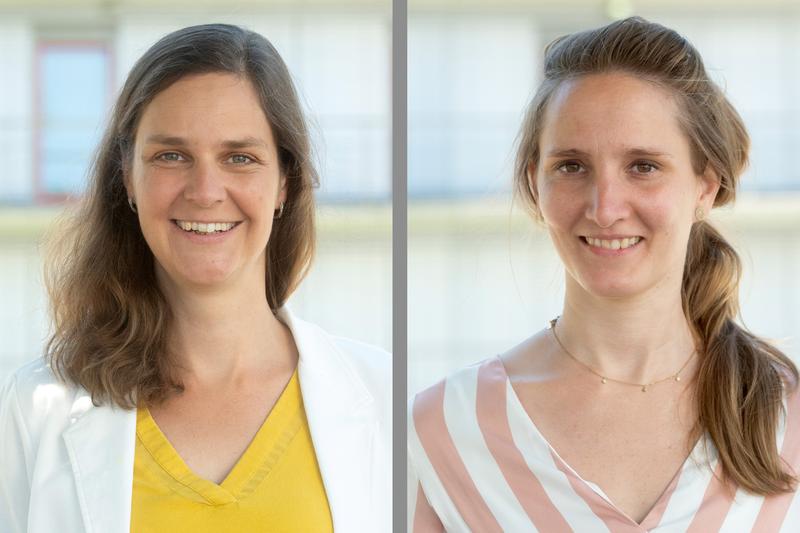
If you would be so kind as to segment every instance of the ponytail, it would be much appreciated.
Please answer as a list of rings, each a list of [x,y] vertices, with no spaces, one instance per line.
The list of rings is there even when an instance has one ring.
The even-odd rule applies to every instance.
[[[697,433],[707,432],[716,447],[727,480],[752,493],[768,495],[794,490],[796,478],[786,471],[777,449],[776,434],[779,418],[783,413],[782,400],[787,392],[794,390],[798,380],[798,371],[790,359],[775,347],[760,339],[735,322],[738,312],[738,287],[741,275],[741,262],[736,252],[720,233],[705,221],[694,224],[690,235],[682,287],[682,298],[684,313],[691,325],[702,354],[696,379]]]

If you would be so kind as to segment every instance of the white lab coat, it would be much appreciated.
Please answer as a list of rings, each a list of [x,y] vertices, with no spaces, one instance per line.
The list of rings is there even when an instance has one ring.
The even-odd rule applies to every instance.
[[[106,406],[94,407],[86,390],[58,383],[42,359],[21,368],[0,391],[0,532],[16,533],[129,533],[136,420],[135,411]],[[336,532],[391,532],[391,358],[383,351],[358,342],[332,337],[316,326],[300,320],[284,309],[277,315],[290,328],[299,351],[298,371],[303,400],[314,446]]]

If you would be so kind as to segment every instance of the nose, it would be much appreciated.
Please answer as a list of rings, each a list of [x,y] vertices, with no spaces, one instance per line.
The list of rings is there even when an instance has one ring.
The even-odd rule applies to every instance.
[[[589,193],[591,197],[586,210],[586,217],[602,228],[610,228],[618,221],[625,219],[630,213],[630,205],[625,182],[611,172],[598,173],[594,177]]]
[[[197,158],[192,166],[187,172],[187,181],[184,190],[184,198],[189,201],[201,207],[210,207],[219,202],[225,200],[226,192],[223,173],[218,169],[213,161],[207,161],[200,158]]]

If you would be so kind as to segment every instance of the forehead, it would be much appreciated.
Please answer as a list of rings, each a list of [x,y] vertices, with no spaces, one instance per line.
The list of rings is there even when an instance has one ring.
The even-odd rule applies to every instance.
[[[564,82],[556,89],[547,106],[540,142],[544,152],[550,146],[556,145],[562,149],[574,148],[589,152],[612,149],[624,146],[644,146],[675,150],[688,150],[688,140],[680,125],[677,101],[668,90],[652,82],[622,73],[606,73],[586,76]]]
[[[137,130],[137,142],[145,132],[171,135],[198,140],[209,139],[216,136],[238,136],[271,137],[271,129],[261,105],[260,98],[253,85],[247,78],[228,73],[208,73],[185,76],[158,93],[144,108]]]

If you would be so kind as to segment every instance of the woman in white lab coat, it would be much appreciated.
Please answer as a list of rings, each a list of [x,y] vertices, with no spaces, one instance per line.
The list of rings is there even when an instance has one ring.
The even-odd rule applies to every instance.
[[[0,404],[0,523],[4,532],[110,532],[188,529],[195,531],[387,531],[390,526],[390,361],[384,351],[335,337],[293,316],[284,305],[308,268],[314,252],[314,186],[318,178],[311,164],[308,130],[289,74],[277,51],[261,35],[233,26],[217,24],[185,28],[160,39],[134,66],[120,94],[81,202],[60,224],[46,271],[54,324],[44,358],[20,369],[3,387]]]

